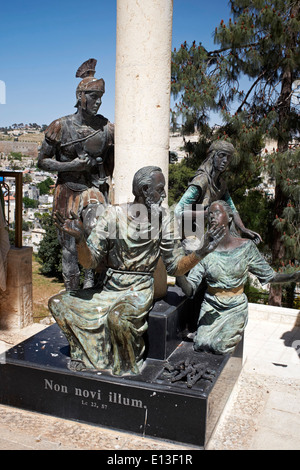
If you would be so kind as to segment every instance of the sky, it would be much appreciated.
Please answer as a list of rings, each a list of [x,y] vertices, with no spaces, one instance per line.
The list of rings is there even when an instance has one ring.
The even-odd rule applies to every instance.
[[[97,58],[96,77],[105,79],[106,91],[102,100],[101,113],[113,122],[114,116],[116,39],[116,0],[53,0],[46,2],[31,0],[2,1],[0,9],[0,128],[17,123],[27,123],[50,124],[54,119],[75,112],[75,91],[79,81],[75,76],[77,68],[88,58]],[[190,44],[194,40],[209,49],[214,48],[213,33],[222,18],[225,22],[230,16],[230,8],[226,0],[174,0],[172,48],[177,47],[186,40]]]

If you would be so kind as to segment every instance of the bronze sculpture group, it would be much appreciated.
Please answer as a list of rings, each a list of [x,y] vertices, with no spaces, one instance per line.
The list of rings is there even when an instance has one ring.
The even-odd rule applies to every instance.
[[[169,274],[175,276],[184,293],[189,297],[194,295],[204,277],[208,286],[200,311],[198,326],[194,341],[194,349],[223,354],[233,351],[240,340],[247,322],[247,299],[242,289],[249,272],[255,274],[262,283],[299,281],[300,274],[282,275],[275,273],[260,254],[252,241],[259,242],[260,236],[244,226],[229,194],[222,176],[234,151],[233,146],[223,141],[211,144],[207,158],[200,167],[175,211],[175,217],[161,205],[166,196],[164,175],[159,167],[149,166],[140,169],[134,174],[132,191],[134,196],[133,203],[116,206],[109,204],[109,179],[113,171],[113,126],[107,119],[97,114],[104,91],[104,80],[94,79],[96,60],[90,59],[79,68],[77,74],[82,80],[77,89],[77,112],[73,115],[58,119],[48,127],[39,157],[39,168],[58,172],[53,213],[63,254],[63,271],[66,291],[49,299],[49,309],[69,342],[71,360],[69,368],[76,371],[87,369],[108,370],[117,376],[128,373],[139,374],[145,360],[145,345],[143,337],[147,329],[147,315],[153,304],[153,274],[160,256]],[[186,255],[181,239],[176,237],[174,227],[177,219],[193,216],[193,211],[198,203],[208,218],[209,226],[204,236],[202,247]],[[104,272],[103,284],[95,286],[93,282],[94,270]],[[83,289],[79,289],[79,264],[84,267],[86,275]],[[233,225],[248,238],[240,238]],[[191,214],[184,209],[187,205],[192,206]]]

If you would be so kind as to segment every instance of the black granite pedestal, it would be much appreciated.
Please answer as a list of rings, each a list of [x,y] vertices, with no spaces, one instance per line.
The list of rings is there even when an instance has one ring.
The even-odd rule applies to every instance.
[[[153,307],[149,313],[148,322],[148,329],[145,336],[146,348],[146,354],[148,358],[155,359],[166,359],[184,338],[186,334],[190,320],[199,314],[194,312],[194,302],[186,298],[182,291],[178,286],[168,287],[167,295],[163,298],[155,301]]]
[[[153,332],[159,333],[159,322],[165,326],[163,347],[149,356],[140,375],[113,376],[109,371],[93,371],[73,372],[68,369],[69,355],[69,346],[59,327],[55,324],[9,350],[2,358],[0,366],[0,403],[45,414],[126,431],[149,437],[153,437],[193,445],[204,448],[222,412],[242,367],[242,341],[238,346],[234,354],[221,356],[208,353],[194,352],[192,342],[181,340],[177,324],[172,318],[168,318],[170,306],[167,302],[160,318],[156,318],[151,332],[149,317],[150,336]],[[187,358],[194,359],[215,372],[212,381],[202,378],[192,388],[188,388],[185,381],[172,383],[169,375],[165,368],[165,364],[174,364]],[[178,316],[187,299],[178,297],[179,304]],[[155,317],[159,317],[159,307],[154,313]]]

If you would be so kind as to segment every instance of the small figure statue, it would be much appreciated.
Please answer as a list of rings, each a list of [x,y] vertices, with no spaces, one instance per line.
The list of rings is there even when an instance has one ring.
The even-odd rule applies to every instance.
[[[194,177],[189,184],[188,188],[178,203],[175,209],[176,217],[183,222],[196,217],[196,210],[202,210],[194,206],[201,205],[206,216],[208,206],[214,201],[222,199],[228,203],[232,210],[233,214],[235,227],[239,229],[243,235],[251,239],[257,244],[262,241],[260,235],[253,231],[245,227],[235,206],[228,191],[226,183],[222,177],[224,172],[228,166],[235,150],[232,144],[226,141],[221,140],[213,142],[208,150],[208,156],[198,169]],[[192,205],[192,210],[187,207]]]
[[[103,215],[98,218],[96,226],[86,241],[82,221],[73,213],[71,218],[67,218],[59,213],[55,214],[57,228],[73,237],[77,247],[79,261],[85,268],[95,268],[105,257],[108,268],[102,289],[83,289],[74,294],[66,292],[53,297],[49,301],[49,309],[69,341],[71,359],[70,368],[74,370],[91,369],[110,369],[117,375],[128,373],[138,374],[143,364],[145,348],[143,336],[147,329],[147,314],[153,303],[154,270],[161,255],[168,273],[175,276],[185,273],[198,263],[204,256],[216,247],[223,235],[224,226],[207,232],[201,249],[186,256],[179,239],[174,239],[169,211],[160,207],[165,196],[165,180],[160,167],[148,166],[137,171],[133,179],[133,192],[135,199],[133,203],[116,206],[108,206]]]
[[[300,282],[300,271],[292,274],[278,274],[272,269],[259,252],[255,244],[250,240],[233,236],[230,232],[230,226],[234,218],[234,214],[231,207],[223,200],[212,202],[209,208],[208,215],[210,227],[215,228],[225,225],[225,234],[215,250],[209,254],[194,267],[187,276],[177,278],[177,282],[188,297],[192,297],[204,278],[208,285],[200,311],[198,322],[198,328],[194,340],[194,349],[211,351],[218,354],[224,354],[232,352],[240,341],[248,320],[248,305],[247,298],[243,291],[243,287],[247,280],[248,272],[254,274],[262,284],[273,283]]]
[[[97,60],[90,59],[81,65],[77,71],[76,76],[82,79],[76,89],[77,113],[54,120],[46,130],[44,142],[42,144],[38,159],[38,167],[43,170],[58,173],[58,177],[55,192],[53,210],[63,213],[65,217],[69,217],[72,210],[83,222],[86,238],[95,224],[97,218],[108,202],[108,178],[113,174],[113,156],[114,125],[101,115],[97,114],[105,88],[104,80],[94,78]],[[66,233],[58,232],[58,237],[62,250],[62,270],[66,291],[76,291],[79,287],[80,275],[75,240]],[[85,275],[84,288],[92,287],[94,280],[93,270],[86,270]]]

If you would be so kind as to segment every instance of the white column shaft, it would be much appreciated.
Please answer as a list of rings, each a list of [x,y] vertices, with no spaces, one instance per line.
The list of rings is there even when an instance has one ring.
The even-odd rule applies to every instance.
[[[132,179],[134,174],[139,168],[149,165],[155,165],[161,168],[168,184],[169,124],[172,23],[173,0],[117,0],[117,43],[116,66],[115,142],[114,202],[118,204],[132,200]]]

